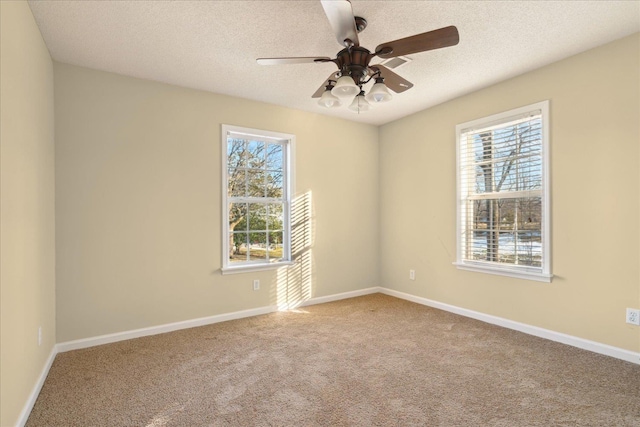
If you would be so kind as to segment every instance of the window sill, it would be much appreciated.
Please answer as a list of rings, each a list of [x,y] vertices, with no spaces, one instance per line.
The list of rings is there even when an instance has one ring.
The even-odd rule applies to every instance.
[[[522,270],[515,270],[504,268],[486,266],[484,265],[455,262],[453,264],[459,269],[464,270],[489,274],[499,275],[504,276],[528,280],[550,283],[553,277],[553,274],[542,273],[538,272]]]
[[[291,261],[284,261],[282,262],[266,264],[247,264],[239,266],[227,267],[220,268],[223,275],[253,272],[260,271],[277,269],[286,266],[290,266],[296,264]]]

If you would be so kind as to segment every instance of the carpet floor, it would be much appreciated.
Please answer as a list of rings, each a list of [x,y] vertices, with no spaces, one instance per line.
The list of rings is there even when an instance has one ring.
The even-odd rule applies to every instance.
[[[381,294],[366,296],[200,327],[58,354],[26,425],[28,426],[460,426],[640,426],[640,366]]]

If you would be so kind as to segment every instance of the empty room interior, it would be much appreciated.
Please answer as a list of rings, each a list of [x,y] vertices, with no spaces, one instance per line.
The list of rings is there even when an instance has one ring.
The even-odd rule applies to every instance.
[[[1,33],[1,373],[0,426],[361,425],[640,425],[640,2],[636,1],[282,1],[31,1],[0,1]]]

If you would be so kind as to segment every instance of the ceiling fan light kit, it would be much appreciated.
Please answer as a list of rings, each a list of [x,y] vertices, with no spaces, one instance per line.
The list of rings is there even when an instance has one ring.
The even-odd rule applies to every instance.
[[[323,93],[318,102],[318,104],[326,108],[333,108],[338,107],[342,105],[342,103],[339,98],[332,94],[333,85],[334,81],[330,80],[328,86],[327,84],[326,89]]]
[[[360,89],[355,83],[352,77],[348,75],[342,75],[337,81],[334,87],[331,89],[331,93],[335,96],[339,98],[352,98],[360,93]]]
[[[389,101],[393,98],[387,87],[384,83],[384,78],[379,77],[374,81],[376,81],[369,92],[364,98],[371,103],[380,103]]]
[[[366,100],[364,92],[365,91],[361,91],[353,100],[352,104],[348,108],[353,111],[357,113],[363,112],[367,111],[371,109],[371,104]]]
[[[348,108],[359,113],[371,109],[372,104],[383,103],[393,99],[389,89],[396,93],[401,93],[413,87],[412,83],[406,80],[382,64],[370,65],[370,61],[375,57],[387,59],[456,45],[459,41],[459,35],[456,27],[451,26],[380,44],[373,52],[359,45],[358,33],[366,28],[368,22],[363,18],[354,16],[350,0],[320,0],[323,8],[339,44],[344,47],[333,60],[327,57],[306,57],[260,58],[256,61],[262,65],[333,62],[339,70],[332,73],[320,88],[313,94],[312,98],[320,98],[318,104],[326,108],[335,108],[342,104],[341,100],[354,98]],[[366,95],[363,87],[372,80],[376,81]]]

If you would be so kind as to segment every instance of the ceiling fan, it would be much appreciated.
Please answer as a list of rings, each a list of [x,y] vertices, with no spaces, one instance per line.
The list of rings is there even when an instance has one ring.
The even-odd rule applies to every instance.
[[[375,57],[386,59],[457,45],[459,41],[459,35],[456,26],[451,26],[380,44],[372,52],[359,45],[358,34],[366,28],[368,22],[362,17],[354,16],[350,0],[321,0],[322,5],[339,44],[344,47],[333,59],[326,57],[299,57],[261,58],[257,59],[258,64],[267,65],[332,62],[337,65],[338,71],[332,73],[311,97],[319,98],[319,105],[329,108],[341,106],[342,100],[353,98],[350,109],[357,112],[366,111],[374,104],[389,101],[392,96],[388,89],[400,93],[412,88],[413,84],[381,64],[370,65],[370,61]],[[363,86],[373,79],[375,83],[367,95],[364,91]]]

